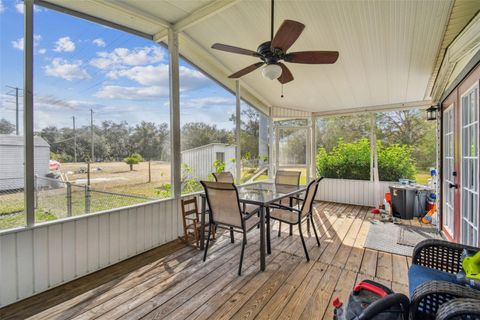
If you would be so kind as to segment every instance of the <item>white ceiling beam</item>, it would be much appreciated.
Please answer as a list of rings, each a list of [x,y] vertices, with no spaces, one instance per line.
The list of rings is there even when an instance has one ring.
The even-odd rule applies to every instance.
[[[222,11],[232,6],[240,0],[216,0],[200,8],[191,13],[187,16],[180,20],[175,23],[172,27],[175,32],[180,32],[208,18],[213,15],[217,14]],[[162,41],[166,38],[168,33],[168,29],[162,30],[153,36],[154,41],[158,42]]]
[[[317,117],[326,116],[331,116],[346,115],[363,112],[386,112],[391,111],[411,109],[418,108],[425,108],[431,106],[433,100],[422,100],[420,101],[414,101],[410,102],[389,104],[381,105],[369,106],[344,109],[333,110],[317,112],[313,112],[312,115]]]
[[[142,10],[140,10],[126,3],[112,0],[96,0],[94,1],[102,5],[110,8],[114,10],[122,12],[136,19],[143,20],[153,24],[159,25],[159,26],[168,28],[172,26],[169,22],[157,16],[151,14]]]

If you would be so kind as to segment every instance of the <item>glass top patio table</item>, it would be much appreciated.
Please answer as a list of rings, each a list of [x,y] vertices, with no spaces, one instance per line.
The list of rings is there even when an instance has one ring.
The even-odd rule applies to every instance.
[[[264,271],[266,267],[265,256],[265,238],[266,234],[265,225],[266,210],[270,204],[280,201],[282,199],[295,196],[306,191],[307,186],[296,186],[275,184],[274,182],[268,181],[263,181],[237,186],[240,202],[258,205],[260,208],[259,212],[260,218],[260,266],[262,271]],[[205,193],[201,193],[202,202],[201,217],[200,249],[204,250],[205,231],[206,198]],[[267,224],[267,233],[271,227]]]

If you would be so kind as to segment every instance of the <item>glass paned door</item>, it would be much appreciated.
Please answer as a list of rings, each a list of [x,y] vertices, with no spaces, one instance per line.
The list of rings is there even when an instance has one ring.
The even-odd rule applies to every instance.
[[[479,139],[478,85],[468,91],[461,99],[461,150],[461,173],[461,229],[462,243],[473,246],[477,246],[478,242],[478,225],[479,203],[479,189],[478,185],[479,155],[478,153]]]
[[[444,174],[443,193],[444,198],[443,205],[443,225],[447,232],[453,237],[454,235],[454,206],[455,190],[452,186],[455,184],[454,179],[454,142],[455,138],[454,131],[454,106],[452,105],[446,108],[443,114],[443,156],[443,176]]]
[[[309,148],[306,147],[310,145],[309,127],[286,127],[278,126],[275,133],[276,137],[276,161],[277,169],[301,171],[301,183],[304,184],[308,181],[310,160],[309,162]]]

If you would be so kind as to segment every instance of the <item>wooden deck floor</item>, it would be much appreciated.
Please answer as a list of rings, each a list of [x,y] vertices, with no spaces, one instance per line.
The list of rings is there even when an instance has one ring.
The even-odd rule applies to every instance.
[[[311,261],[306,263],[299,235],[288,236],[286,228],[280,237],[276,236],[278,223],[274,225],[272,232],[272,254],[267,257],[267,271],[259,272],[259,240],[258,229],[249,233],[242,276],[237,276],[240,248],[240,241],[231,244],[226,234],[218,238],[212,247],[206,262],[202,262],[202,253],[179,242],[173,242],[113,266],[7,307],[0,310],[0,319],[22,319],[30,317],[34,319],[136,319],[140,318],[153,319],[245,319],[249,318],[268,319],[292,318],[301,319],[332,319],[331,300],[335,297],[345,298],[358,280],[373,279],[393,288],[397,292],[407,292],[407,271],[411,260],[406,257],[362,248],[373,216],[368,208],[364,207],[323,202],[317,205],[315,217],[322,245],[317,248],[313,234],[307,240]]]

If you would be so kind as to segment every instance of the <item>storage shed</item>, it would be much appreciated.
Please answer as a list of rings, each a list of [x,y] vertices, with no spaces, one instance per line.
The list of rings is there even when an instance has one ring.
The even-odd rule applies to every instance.
[[[22,189],[24,185],[24,137],[22,136],[0,135],[0,191],[19,189]],[[48,143],[41,137],[34,137],[35,174],[43,178],[49,171],[50,147]],[[40,179],[39,184],[44,183]]]
[[[191,177],[198,179],[207,179],[209,174],[215,171],[213,164],[217,159],[225,163],[225,171],[230,171],[235,177],[236,167],[234,161],[232,161],[235,157],[236,146],[222,143],[213,143],[203,146],[183,151],[182,152],[182,163],[187,165],[192,168]]]

